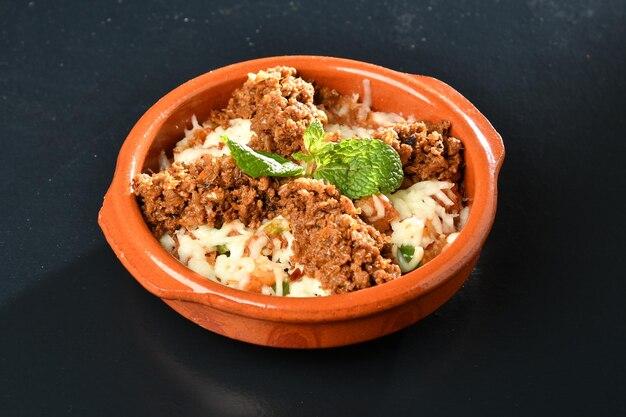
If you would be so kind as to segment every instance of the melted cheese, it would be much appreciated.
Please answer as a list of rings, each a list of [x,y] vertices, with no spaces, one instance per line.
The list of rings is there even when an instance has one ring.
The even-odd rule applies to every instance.
[[[251,120],[238,118],[229,120],[229,127],[224,130],[221,126],[216,128],[215,130],[208,134],[203,146],[206,148],[214,146],[218,146],[221,142],[220,138],[224,134],[234,141],[243,144],[248,144],[254,133],[251,129]],[[229,154],[228,148],[224,146],[223,150],[224,154]]]
[[[409,217],[400,221],[391,222],[393,232],[391,237],[392,249],[392,253],[397,260],[402,272],[408,272],[416,268],[423,258],[424,250],[422,241],[425,226],[423,220],[413,217]],[[409,262],[404,262],[398,252],[401,246],[410,246],[414,248],[414,254]]]
[[[442,207],[433,197],[442,190],[451,189],[455,184],[443,181],[423,181],[417,183],[406,189],[398,191],[388,196],[394,207],[399,212],[401,220],[412,216],[422,220],[431,219],[437,216],[453,216],[445,213],[445,207]],[[439,208],[443,209],[443,212],[438,209]]]
[[[189,141],[198,129],[208,129],[198,124],[195,114],[192,118],[192,128],[185,131],[185,138],[178,142],[174,150],[174,162],[191,163],[205,155],[220,156],[230,154],[228,147],[221,142],[221,136],[225,135],[234,141],[243,144],[248,144],[254,133],[251,129],[251,121],[247,119],[236,118],[229,121],[229,127],[225,129],[220,126],[208,133],[203,144],[199,146],[189,147]]]
[[[290,292],[287,297],[302,297],[321,296],[325,296],[329,295],[329,291],[323,289],[319,280],[304,276],[297,281],[290,284]]]
[[[365,79],[362,81],[363,87],[363,91],[364,91],[362,103],[369,108],[371,108],[372,102],[371,83],[369,79]]]
[[[237,258],[223,254],[218,256],[217,256],[215,264],[215,275],[226,285],[236,287],[245,287],[248,283],[251,274],[255,271],[256,265],[253,258],[247,257],[241,257]]]
[[[166,232],[159,240],[163,248],[165,248],[168,252],[173,253],[173,252],[175,248],[175,242],[173,238],[168,234]]]
[[[407,189],[398,191],[388,196],[392,204],[399,214],[399,218],[391,223],[393,232],[391,238],[392,252],[396,259],[400,259],[398,252],[401,246],[411,246],[415,248],[415,252],[411,261],[407,264],[399,263],[404,273],[418,266],[423,256],[424,250],[440,236],[449,238],[447,245],[451,244],[456,237],[457,229],[453,220],[460,215],[446,212],[446,208],[455,204],[443,191],[453,187],[454,183],[443,181],[423,181],[413,185]]]
[[[205,277],[228,286],[245,290],[252,280],[271,277],[272,284],[268,285],[265,280],[260,291],[264,294],[283,296],[283,284],[288,278],[288,271],[293,271],[298,265],[292,265],[290,259],[293,254],[291,246],[294,239],[286,219],[278,215],[273,220],[264,222],[258,229],[247,228],[239,221],[227,222],[219,229],[202,226],[192,230],[180,229],[174,234],[178,242],[177,258],[195,272]],[[322,290],[319,280],[304,276],[299,281],[289,284],[291,296],[305,297],[329,295],[328,291]],[[174,251],[176,241],[166,234],[160,240],[162,245],[170,252]],[[215,256],[215,266],[209,263],[206,255],[219,250],[229,252]],[[291,294],[292,287],[295,292]]]
[[[183,150],[179,152],[174,152],[174,161],[177,162],[189,164],[199,159],[204,155],[212,154],[210,153],[212,152],[208,149],[198,147],[188,148]]]
[[[388,127],[398,123],[404,122],[406,121],[403,117],[398,114],[394,113],[380,112],[371,112],[369,117],[372,122],[379,126],[384,127]]]
[[[370,138],[376,130],[360,127],[343,125],[341,124],[328,124],[325,128],[325,132],[332,133],[339,132],[342,139],[357,138]]]

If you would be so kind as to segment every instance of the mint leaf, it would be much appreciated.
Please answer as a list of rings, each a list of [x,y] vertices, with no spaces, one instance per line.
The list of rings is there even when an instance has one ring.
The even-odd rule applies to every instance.
[[[318,154],[332,144],[326,142],[324,130],[322,123],[317,120],[313,120],[307,127],[303,135],[303,142],[308,153],[301,152],[297,152],[292,155],[294,159],[306,162],[306,170],[305,172],[307,176],[311,175],[315,166],[314,162]]]
[[[230,140],[224,135],[221,140],[227,144],[238,167],[252,177],[266,176],[283,177],[297,176],[305,173],[313,178],[325,180],[335,185],[342,194],[352,199],[383,193],[392,193],[403,183],[403,170],[399,155],[392,147],[381,141],[372,139],[351,139],[343,140],[338,143],[326,142],[323,125],[316,120],[309,124],[303,135],[303,142],[308,153],[300,152],[293,153],[292,158],[306,162],[306,171],[294,162],[275,154],[254,150],[247,146]]]
[[[292,158],[296,159],[294,160],[299,160],[307,162],[312,161],[314,158],[314,156],[301,152],[297,152],[293,154],[292,153]]]
[[[235,160],[237,166],[248,175],[256,178],[262,176],[287,177],[300,175],[305,171],[302,167],[281,156],[266,152],[254,150],[246,145],[231,140],[225,135],[220,138],[226,143],[230,151],[231,155]]]
[[[317,120],[313,120],[307,127],[303,135],[303,140],[305,147],[312,156],[319,152],[329,144],[325,140],[325,135],[322,123]]]
[[[242,145],[256,153],[261,155],[272,159],[278,162],[283,164],[288,162],[292,162],[290,160],[281,156],[277,154],[272,153],[259,150],[255,150],[251,148],[247,147],[247,145]]]
[[[403,170],[399,155],[392,147],[382,141],[371,139],[346,139],[335,144],[327,143],[327,147],[316,156],[317,168],[312,177],[318,179],[323,179],[335,185],[341,193],[352,199],[356,199],[376,194],[394,192],[403,182]]]

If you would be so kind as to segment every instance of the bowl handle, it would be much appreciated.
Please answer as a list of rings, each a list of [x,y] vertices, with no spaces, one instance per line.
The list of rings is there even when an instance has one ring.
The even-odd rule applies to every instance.
[[[427,76],[412,74],[405,74],[427,88],[434,90],[441,97],[445,97],[447,102],[451,105],[458,108],[472,119],[483,134],[491,154],[491,163],[493,172],[497,175],[502,165],[505,155],[505,148],[501,137],[491,124],[480,111],[463,96],[449,85],[437,79]]]

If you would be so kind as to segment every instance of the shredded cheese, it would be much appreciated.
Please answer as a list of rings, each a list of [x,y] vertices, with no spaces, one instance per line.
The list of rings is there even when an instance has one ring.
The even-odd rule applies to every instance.
[[[325,127],[325,131],[331,133],[339,132],[342,139],[357,138],[368,138],[372,136],[375,131],[374,129],[369,129],[361,127],[343,125],[341,124],[329,124]]]
[[[392,204],[399,214],[399,218],[391,223],[393,232],[391,238],[393,255],[398,259],[403,272],[411,270],[418,266],[422,259],[425,249],[436,240],[440,238],[446,238],[447,246],[453,242],[462,226],[461,222],[455,227],[455,220],[460,214],[447,212],[446,208],[454,205],[454,201],[443,191],[453,188],[454,184],[450,182],[432,180],[419,182],[404,190],[398,191],[388,196]],[[404,265],[400,262],[401,258],[399,251],[402,246],[409,246],[415,249],[414,255],[409,263]],[[461,212],[462,215],[467,216],[468,211],[465,207]]]
[[[251,121],[247,119],[236,118],[229,121],[229,127],[225,129],[220,126],[214,129],[199,125],[195,116],[192,117],[192,128],[185,131],[185,138],[178,142],[174,150],[174,162],[191,163],[205,155],[220,156],[230,154],[228,147],[221,142],[221,138],[224,134],[234,141],[243,144],[248,144],[254,133],[251,129]],[[190,147],[188,143],[198,130],[209,130],[202,145]]]
[[[178,242],[177,258],[195,272],[207,278],[224,285],[244,290],[256,280],[262,282],[261,293],[280,296],[307,297],[329,295],[330,292],[322,289],[319,280],[304,276],[294,282],[288,282],[288,272],[300,266],[292,264],[290,259],[293,254],[291,246],[294,238],[289,228],[289,223],[281,216],[277,216],[273,220],[264,222],[258,229],[247,228],[238,220],[226,223],[219,229],[202,226],[189,230],[182,228],[175,232],[175,237]],[[170,252],[174,252],[176,241],[166,233],[159,239],[163,247]],[[218,251],[214,265],[210,265],[207,255]],[[283,285],[285,281],[289,283],[289,294],[283,294]]]
[[[325,296],[330,295],[328,291],[323,289],[319,280],[304,276],[297,281],[290,284],[290,290],[289,297],[302,297],[321,296]]]

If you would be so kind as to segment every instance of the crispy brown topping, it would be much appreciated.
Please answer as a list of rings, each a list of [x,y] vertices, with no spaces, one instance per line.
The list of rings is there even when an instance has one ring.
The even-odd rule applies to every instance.
[[[274,207],[272,203],[279,185],[275,180],[267,177],[253,178],[243,173],[229,156],[214,158],[206,155],[192,164],[175,163],[165,170],[151,175],[143,174],[133,178],[133,191],[139,198],[144,218],[157,237],[166,232],[172,233],[180,227],[191,228],[202,225],[219,228],[224,223],[239,219],[245,224],[257,228],[265,218],[272,218]]]
[[[446,135],[448,123],[443,122],[437,125],[428,125],[423,122],[397,124],[390,128],[383,129],[373,134],[374,138],[381,140],[394,148],[400,156],[403,166],[405,177],[403,188],[407,188],[416,182],[435,179],[440,180],[458,181],[461,177],[462,159],[461,153],[462,147],[460,140]]]
[[[251,119],[251,128],[256,134],[248,145],[253,148],[264,151],[277,153],[285,157],[290,157],[293,153],[305,150],[302,139],[303,134],[308,124],[314,120],[327,121],[325,113],[317,108],[313,103],[314,91],[313,85],[296,76],[296,69],[287,67],[275,67],[259,73],[247,80],[243,86],[235,91],[226,108],[222,111],[214,112],[211,117],[218,123],[226,127],[229,119],[234,118],[244,118]]]

